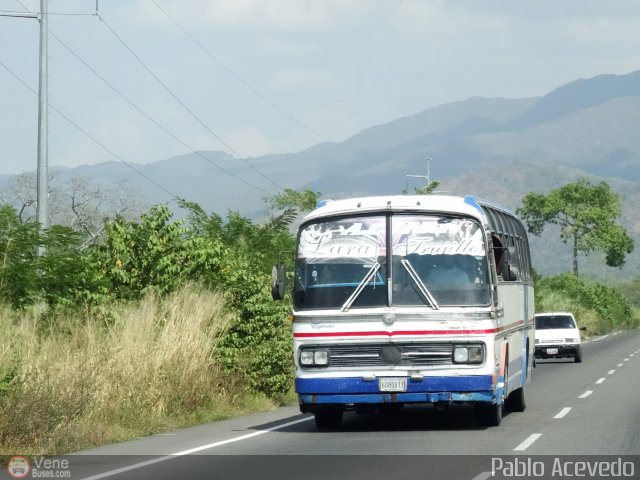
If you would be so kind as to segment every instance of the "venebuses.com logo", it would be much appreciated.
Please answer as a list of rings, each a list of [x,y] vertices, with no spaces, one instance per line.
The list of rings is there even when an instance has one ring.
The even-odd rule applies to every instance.
[[[69,459],[63,458],[29,457],[23,456],[12,456],[7,463],[7,471],[10,477],[17,479],[30,478],[71,478],[70,464]]]
[[[19,479],[26,478],[30,471],[30,465],[29,461],[27,457],[19,456],[15,456],[10,458],[6,468],[8,472],[11,477]]]

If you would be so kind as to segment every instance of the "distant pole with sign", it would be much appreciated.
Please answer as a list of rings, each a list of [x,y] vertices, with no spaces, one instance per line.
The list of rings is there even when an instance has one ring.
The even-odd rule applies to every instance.
[[[409,194],[409,185],[408,178],[418,178],[425,179],[426,183],[425,186],[419,189],[416,189],[416,193],[421,192],[429,192],[431,183],[430,178],[430,168],[431,158],[426,156],[427,166],[427,175],[420,175],[408,174],[406,175],[407,179],[407,184],[406,193]]]

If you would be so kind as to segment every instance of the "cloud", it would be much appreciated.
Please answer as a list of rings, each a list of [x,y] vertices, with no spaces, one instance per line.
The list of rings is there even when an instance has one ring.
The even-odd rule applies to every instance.
[[[300,31],[319,30],[329,27],[335,18],[359,11],[369,3],[365,0],[324,0],[320,1],[304,0],[210,0],[204,2],[199,0],[156,0],[160,7],[186,26],[201,28],[212,28],[235,29]],[[153,3],[146,0],[137,2],[135,9],[135,16],[146,21],[160,22],[163,15]]]
[[[304,95],[314,91],[329,91],[339,89],[343,83],[339,75],[334,71],[320,67],[312,66],[291,66],[282,68],[273,75],[270,80],[270,89],[284,91],[295,91]]]
[[[270,136],[266,134],[260,129],[254,125],[248,123],[224,130],[224,136],[230,144],[232,144],[237,152],[244,157],[254,157],[268,154],[274,152],[274,145]]]

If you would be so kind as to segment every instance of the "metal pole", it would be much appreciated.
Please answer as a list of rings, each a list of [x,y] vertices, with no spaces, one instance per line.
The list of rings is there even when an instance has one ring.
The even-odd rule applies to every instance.
[[[426,178],[427,182],[426,186],[428,187],[430,184],[430,167],[431,159],[430,157],[426,157],[427,163],[427,174]]]
[[[42,231],[48,227],[48,73],[47,69],[48,65],[48,0],[40,0],[40,28],[39,51],[39,93],[38,116],[38,141],[37,164],[37,220]],[[39,256],[44,253],[44,247],[40,246],[36,250]]]

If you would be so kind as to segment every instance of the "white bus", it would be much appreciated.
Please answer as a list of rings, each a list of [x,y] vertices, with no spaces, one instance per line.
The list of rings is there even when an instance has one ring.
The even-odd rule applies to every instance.
[[[434,404],[438,409],[461,403],[474,403],[477,422],[489,426],[500,425],[504,406],[513,412],[525,410],[525,389],[530,377],[534,354],[534,298],[527,232],[521,222],[507,210],[472,197],[412,196],[368,197],[325,202],[304,218],[299,228],[293,290],[293,321],[295,385],[301,411],[314,413],[318,429],[339,428],[345,411],[369,412],[407,404]],[[273,298],[283,298],[284,268],[274,268]]]

